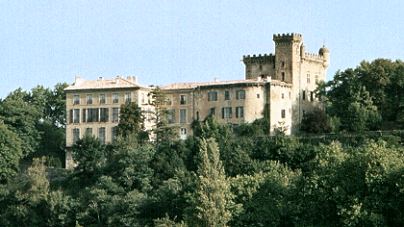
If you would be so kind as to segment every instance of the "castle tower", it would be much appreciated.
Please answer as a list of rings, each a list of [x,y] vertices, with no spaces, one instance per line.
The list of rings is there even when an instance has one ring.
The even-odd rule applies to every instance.
[[[301,59],[300,55],[302,43],[302,34],[293,33],[287,34],[277,34],[273,35],[273,40],[275,43],[275,79],[289,83],[295,84],[297,81],[297,73],[299,69],[299,64]]]

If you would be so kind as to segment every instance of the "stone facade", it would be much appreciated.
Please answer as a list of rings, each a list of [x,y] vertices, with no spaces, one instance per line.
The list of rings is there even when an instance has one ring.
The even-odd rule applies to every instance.
[[[282,125],[287,126],[286,134],[297,133],[304,113],[310,111],[315,107],[323,107],[314,93],[317,86],[317,82],[325,80],[327,68],[329,64],[329,50],[323,46],[317,55],[305,52],[302,35],[293,33],[272,36],[275,43],[275,54],[254,55],[243,56],[243,61],[245,65],[245,76],[244,80],[226,81],[217,81],[201,83],[178,83],[162,86],[161,90],[167,97],[165,108],[169,110],[169,122],[178,129],[179,138],[185,138],[192,134],[191,123],[195,120],[202,120],[209,115],[213,116],[221,123],[226,123],[235,125],[250,122],[265,117],[269,120],[272,133],[275,127]],[[134,77],[123,78],[118,77],[111,80],[100,79],[95,81],[87,81],[77,78],[74,84],[66,88],[66,103],[68,123],[66,127],[66,144],[67,148],[71,147],[75,140],[82,137],[86,131],[100,138],[105,143],[111,142],[114,136],[114,128],[118,124],[116,113],[122,104],[128,101],[136,102],[147,114],[153,111],[149,97],[150,87],[140,86]],[[149,116],[146,116],[145,129],[151,129],[152,125]],[[92,103],[88,102],[89,97],[93,99]],[[66,158],[70,160],[69,151]]]

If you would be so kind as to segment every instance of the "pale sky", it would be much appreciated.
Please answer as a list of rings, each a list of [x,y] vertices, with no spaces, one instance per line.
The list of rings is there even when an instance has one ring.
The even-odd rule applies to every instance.
[[[65,0],[27,0],[0,0],[0,99],[16,88],[30,89],[39,84],[50,88],[59,82],[73,83],[75,75],[79,75],[86,79],[95,79],[99,77],[111,78],[117,75],[126,76],[130,75],[137,76],[141,84],[148,85],[152,84],[161,85],[176,82],[201,81],[242,79],[244,75],[244,67],[241,61],[243,55],[250,54],[274,53],[273,33],[302,33],[307,51],[317,53],[323,42],[331,51],[331,61],[327,78],[331,79],[337,70],[356,66],[363,60],[372,60],[376,58],[404,59],[404,0],[386,1],[313,1],[305,0],[274,1],[254,0],[238,1],[234,0],[224,1],[191,1],[161,0],[129,1],[117,0],[105,1]]]

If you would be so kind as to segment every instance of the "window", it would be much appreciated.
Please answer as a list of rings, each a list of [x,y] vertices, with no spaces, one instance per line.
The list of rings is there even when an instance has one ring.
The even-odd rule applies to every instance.
[[[210,108],[209,111],[209,115],[211,116],[215,116],[215,108],[213,107],[214,108]]]
[[[116,140],[117,134],[117,126],[113,127],[111,129],[111,140],[114,141]]]
[[[303,90],[302,95],[302,100],[305,100],[306,98],[306,92],[307,91]]]
[[[130,103],[131,101],[131,93],[130,92],[126,92],[125,95],[125,101],[126,103]]]
[[[282,93],[281,96],[282,99],[284,99],[284,93]]]
[[[281,81],[285,81],[285,72],[281,72]]]
[[[232,116],[232,108],[230,107],[226,107],[222,108],[222,118],[224,119],[233,117]]]
[[[73,112],[73,123],[79,123],[80,121],[80,109],[74,109]]]
[[[261,98],[260,97],[260,94],[257,93],[257,99]]]
[[[285,62],[283,60],[281,63],[281,67],[284,68],[285,66]]]
[[[112,102],[114,103],[118,103],[119,101],[119,94],[117,93],[113,93],[112,96]]]
[[[199,115],[199,111],[196,111],[196,120],[199,120],[200,116]]]
[[[74,145],[80,138],[80,129],[76,128],[75,127],[72,131],[73,135],[73,141],[72,141]]]
[[[208,92],[208,101],[217,101],[217,92],[215,91],[212,91]]]
[[[180,105],[185,105],[187,101],[186,96],[187,95],[180,95]]]
[[[187,118],[186,113],[186,109],[180,109],[180,123],[186,123],[186,116]]]
[[[310,74],[307,74],[307,83],[310,84]]]
[[[73,104],[75,105],[79,105],[80,103],[80,96],[76,94],[77,95],[73,95]]]
[[[107,108],[100,108],[100,122],[108,122],[109,116],[109,109]]]
[[[83,123],[87,121],[87,109],[82,109],[82,121]]]
[[[98,138],[101,144],[105,144],[105,127],[102,127],[98,129]]]
[[[236,99],[240,100],[241,99],[245,99],[245,90],[237,90],[236,93]]]
[[[169,124],[175,123],[175,109],[170,109],[172,110],[168,110],[167,116],[167,120]]]
[[[141,103],[143,104],[147,103],[145,101],[145,95],[143,92],[141,95]]]
[[[99,120],[99,109],[97,108],[89,108],[91,109],[87,109],[87,122],[98,122]]]
[[[261,72],[263,68],[261,64],[259,65],[259,69]]]
[[[230,100],[230,92],[226,90],[224,93],[224,100]]]
[[[310,101],[312,101],[313,103],[314,99],[314,93],[312,90],[310,93]]]
[[[88,94],[86,100],[87,98],[87,104],[92,104],[93,103],[92,94]]]
[[[281,112],[281,118],[285,118],[286,117],[286,113],[285,109],[282,109]]]
[[[119,108],[112,108],[112,122],[116,123],[117,122],[119,121]]]
[[[100,94],[99,97],[99,103],[101,104],[105,104],[106,102],[105,94]]]
[[[86,136],[92,136],[93,134],[92,128],[86,128],[85,133]]]
[[[242,107],[236,107],[236,118],[243,118],[244,116],[244,108]]]
[[[185,138],[186,140],[187,134],[187,129],[185,128],[180,128],[180,139],[184,140]]]

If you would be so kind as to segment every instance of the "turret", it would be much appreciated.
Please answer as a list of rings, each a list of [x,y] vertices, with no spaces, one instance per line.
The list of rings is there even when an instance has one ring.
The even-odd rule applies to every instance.
[[[329,65],[330,52],[329,51],[325,46],[326,45],[322,45],[324,46],[319,49],[319,54],[323,59],[323,65],[324,67],[328,67]]]

